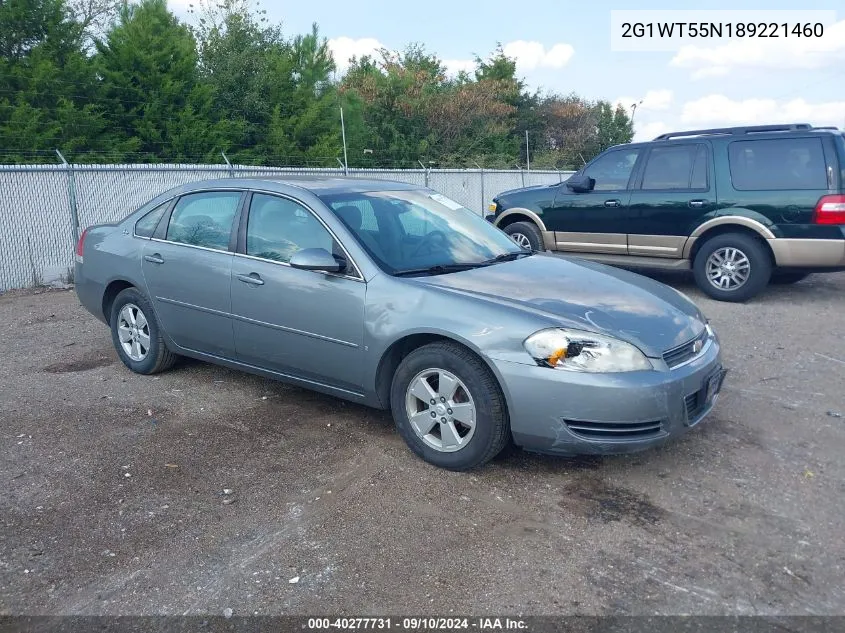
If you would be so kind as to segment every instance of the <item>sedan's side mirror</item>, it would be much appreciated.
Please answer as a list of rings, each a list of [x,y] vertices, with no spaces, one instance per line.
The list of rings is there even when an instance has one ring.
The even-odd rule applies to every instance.
[[[592,191],[595,186],[595,179],[581,174],[573,174],[564,184],[572,191],[576,193],[584,193]]]
[[[342,258],[338,258],[322,248],[308,248],[297,251],[289,260],[289,265],[294,268],[306,270],[328,272],[343,272],[346,268],[346,262]]]

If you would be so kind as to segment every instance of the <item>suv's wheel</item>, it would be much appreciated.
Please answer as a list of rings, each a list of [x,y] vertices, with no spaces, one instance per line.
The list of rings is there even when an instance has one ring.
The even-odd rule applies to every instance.
[[[536,225],[530,222],[516,222],[505,227],[504,232],[508,234],[517,244],[524,248],[534,251],[544,251],[542,234]]]
[[[704,243],[698,251],[693,264],[693,272],[698,286],[712,298],[723,301],[743,302],[758,294],[769,282],[772,271],[771,259],[764,246],[756,238],[740,233],[729,233],[715,236]]]
[[[131,371],[142,374],[154,374],[165,370],[172,366],[177,357],[166,346],[152,308],[147,299],[136,288],[127,288],[118,294],[113,303],[111,313],[111,326],[113,343],[121,360]]]
[[[808,277],[810,273],[790,272],[773,272],[771,279],[771,283],[776,284],[794,284]]]
[[[503,450],[510,438],[505,400],[494,376],[481,360],[467,349],[453,343],[443,342],[429,344],[415,350],[402,360],[394,376],[391,391],[391,409],[398,431],[413,452],[429,463],[451,470],[462,471],[483,465]]]

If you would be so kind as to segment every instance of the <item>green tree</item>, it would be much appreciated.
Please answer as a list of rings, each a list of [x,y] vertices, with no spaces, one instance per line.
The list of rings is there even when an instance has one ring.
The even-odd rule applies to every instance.
[[[211,88],[199,80],[195,40],[189,29],[168,11],[165,0],[142,0],[138,5],[124,5],[117,25],[109,31],[104,42],[97,42],[96,66],[102,77],[101,98],[110,122],[126,139],[124,147],[140,154],[143,160],[188,161],[211,156],[220,148],[223,130],[215,122],[213,96]]]

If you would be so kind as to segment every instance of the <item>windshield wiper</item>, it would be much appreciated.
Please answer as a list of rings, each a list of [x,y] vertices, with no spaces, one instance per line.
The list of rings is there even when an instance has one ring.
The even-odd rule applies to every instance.
[[[502,262],[515,260],[523,256],[529,256],[533,254],[533,251],[525,250],[521,251],[500,254],[493,258],[484,261],[482,264],[487,265]]]
[[[468,270],[487,265],[486,261],[478,263],[443,264],[424,268],[401,270],[392,274],[395,276],[407,276],[428,274],[429,275],[435,275]]]

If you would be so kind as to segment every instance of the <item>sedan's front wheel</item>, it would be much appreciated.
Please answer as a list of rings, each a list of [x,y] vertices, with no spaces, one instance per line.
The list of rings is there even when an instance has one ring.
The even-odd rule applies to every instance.
[[[414,453],[430,463],[449,470],[462,471],[480,466],[492,459],[506,446],[510,437],[506,405],[497,381],[487,366],[474,353],[456,344],[444,342],[429,344],[414,350],[400,363],[393,380],[391,392],[391,408],[398,431]]]
[[[134,288],[127,288],[118,294],[112,305],[111,316],[111,325],[113,342],[121,360],[131,371],[142,374],[154,374],[165,370],[172,366],[177,357],[167,347],[151,306],[145,296]]]

